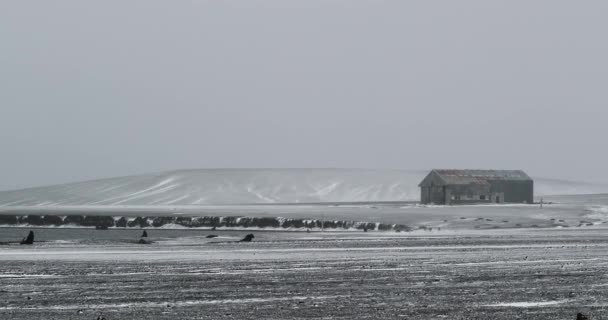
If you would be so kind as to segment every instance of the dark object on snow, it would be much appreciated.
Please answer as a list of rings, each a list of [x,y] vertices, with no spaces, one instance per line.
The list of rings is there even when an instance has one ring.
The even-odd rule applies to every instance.
[[[25,237],[20,243],[22,245],[32,245],[34,242],[34,235],[33,231],[30,231],[26,239]]]
[[[218,237],[218,235],[207,235],[206,238],[214,238]]]
[[[242,242],[251,242],[254,237],[254,235],[253,234],[249,234],[244,237],[244,238],[239,241]]]
[[[97,231],[98,230],[107,230],[108,228],[108,227],[103,225],[99,225],[95,227]]]
[[[366,227],[365,226],[363,230],[365,231],[363,232],[368,232],[368,228]]]
[[[142,238],[147,237],[148,237],[148,235],[146,231],[147,230],[143,230],[143,232],[141,236]]]
[[[142,238],[143,239],[141,239],[137,242],[140,244],[150,244],[153,242],[149,241],[148,241]]]
[[[581,313],[577,313],[577,315],[576,320],[589,320],[589,318]]]

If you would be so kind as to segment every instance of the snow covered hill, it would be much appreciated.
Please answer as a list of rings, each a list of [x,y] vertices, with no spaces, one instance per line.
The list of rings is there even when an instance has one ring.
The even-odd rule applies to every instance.
[[[263,203],[301,203],[334,202],[415,201],[419,199],[419,191],[417,185],[425,175],[424,171],[351,169],[198,169],[194,170],[182,170],[134,176],[112,178],[59,185],[0,192],[0,206],[63,206],[180,205],[244,204]],[[548,179],[535,179],[536,195],[574,194],[597,193],[608,192],[608,186]]]

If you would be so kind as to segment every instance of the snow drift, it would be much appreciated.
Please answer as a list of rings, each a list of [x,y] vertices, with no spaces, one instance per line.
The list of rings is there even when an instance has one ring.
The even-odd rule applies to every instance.
[[[195,170],[182,170],[134,176],[111,178],[59,185],[0,192],[0,206],[103,206],[142,205],[146,206],[240,204],[281,203],[358,202],[417,201],[419,197],[418,183],[426,176],[427,171],[348,169],[199,169]],[[608,187],[583,183],[546,179],[535,179],[536,195],[577,194],[608,192]]]

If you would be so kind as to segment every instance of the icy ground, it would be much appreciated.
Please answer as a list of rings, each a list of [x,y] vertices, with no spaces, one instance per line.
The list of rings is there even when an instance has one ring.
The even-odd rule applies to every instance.
[[[85,233],[63,241],[62,229],[46,229],[46,241],[27,248],[16,245],[0,246],[0,319],[95,319],[100,312],[108,319],[531,319],[574,319],[578,311],[599,319],[608,316],[607,304],[608,282],[605,272],[608,262],[608,230],[596,227],[582,228],[542,229],[467,230],[442,232],[387,233],[255,232],[254,243],[235,243],[245,232],[215,232],[220,238],[207,239],[208,231],[152,230],[150,235],[155,242],[150,245],[139,245],[124,240],[138,238],[135,230],[109,231],[79,230],[113,235],[85,241]],[[24,232],[15,228],[0,230],[3,234]]]
[[[552,203],[541,208],[537,205],[422,206],[411,203],[368,203],[300,205],[138,206],[9,206],[0,208],[0,214],[82,214],[138,216],[172,215],[181,216],[260,216],[374,221],[405,224],[413,228],[413,232],[310,232],[245,230],[148,229],[153,244],[137,244],[141,230],[131,229],[35,228],[37,243],[30,247],[7,243],[23,238],[32,227],[0,228],[0,317],[0,319],[94,319],[101,313],[109,319],[574,319],[578,311],[599,319],[608,317],[606,298],[608,291],[608,195],[577,195],[544,198]],[[252,243],[235,242],[248,233],[255,233]],[[214,233],[218,238],[205,238]]]

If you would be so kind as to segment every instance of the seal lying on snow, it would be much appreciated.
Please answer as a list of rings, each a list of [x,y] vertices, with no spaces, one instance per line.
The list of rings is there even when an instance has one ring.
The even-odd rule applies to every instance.
[[[242,242],[251,242],[254,237],[254,235],[253,234],[249,234],[244,237],[244,238],[239,241]]]
[[[26,239],[25,237],[20,243],[22,245],[32,245],[34,242],[34,235],[33,231],[30,231]]]
[[[208,244],[212,244],[231,243],[250,242],[256,237],[252,234],[247,234],[243,239],[236,241],[224,241],[208,242]],[[209,235],[205,238],[213,238],[218,237],[217,235]]]

